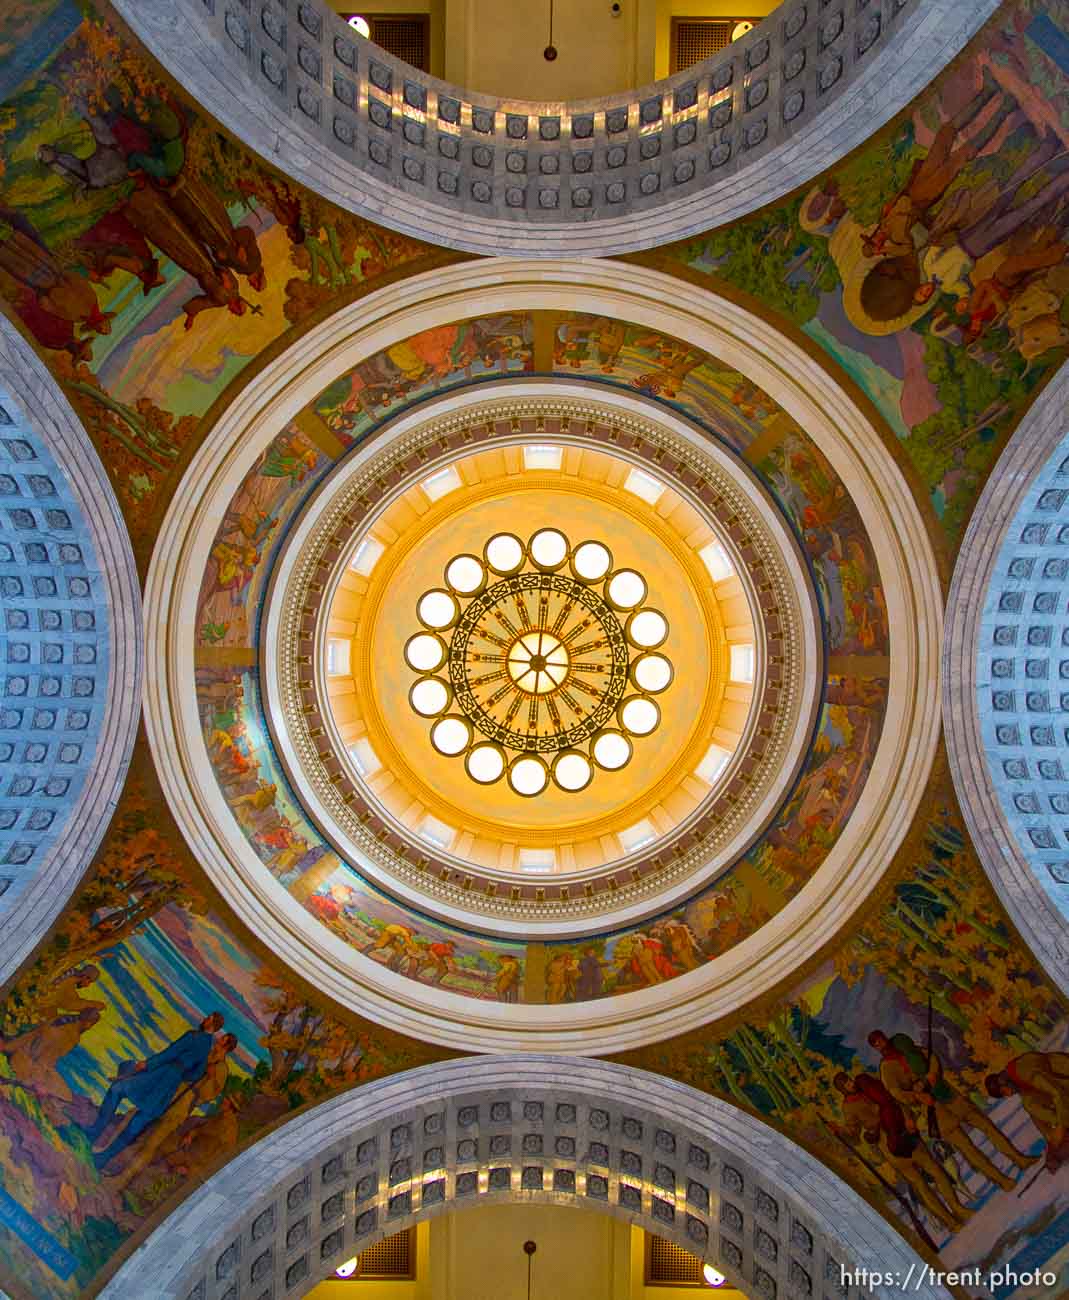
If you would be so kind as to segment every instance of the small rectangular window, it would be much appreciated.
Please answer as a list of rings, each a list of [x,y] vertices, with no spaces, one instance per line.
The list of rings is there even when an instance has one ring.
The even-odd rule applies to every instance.
[[[631,853],[652,842],[656,837],[655,828],[649,820],[644,819],[630,828],[617,833],[622,850],[626,853]]]
[[[751,643],[743,643],[730,646],[730,681],[737,683],[752,683],[754,679],[755,661],[755,646]]]
[[[714,582],[721,582],[735,575],[735,569],[723,545],[717,542],[710,542],[699,551],[699,555],[709,572]]]
[[[431,475],[421,483],[421,487],[433,503],[458,488],[462,485],[461,477],[454,466],[447,467]]]
[[[558,446],[533,444],[523,447],[523,454],[524,462],[526,470],[560,470],[562,462],[563,449]]]
[[[556,855],[554,849],[521,848],[519,852],[519,864],[522,871],[529,873],[540,873],[553,871],[556,865]]]
[[[330,638],[327,644],[327,673],[332,676],[348,674],[350,668],[350,641],[338,638]]]
[[[382,542],[369,534],[358,545],[349,564],[352,570],[366,577],[370,575],[385,548]]]
[[[655,504],[664,493],[664,486],[658,480],[638,469],[632,469],[625,482],[625,489],[651,505]]]

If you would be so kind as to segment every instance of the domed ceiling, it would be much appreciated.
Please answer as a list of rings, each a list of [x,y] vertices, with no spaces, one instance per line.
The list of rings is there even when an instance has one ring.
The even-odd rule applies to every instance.
[[[1040,1076],[1067,1046],[1066,1003],[991,891],[964,829],[938,736],[942,595],[963,530],[1006,438],[1066,356],[1066,6],[1011,0],[934,85],[871,141],[798,189],[787,145],[772,202],[745,218],[629,260],[467,259],[341,211],[226,135],[163,74],[102,6],[48,2],[5,12],[0,141],[0,296],[82,421],[114,484],[146,583],[145,733],[99,854],[0,1006],[0,1284],[17,1298],[91,1293],[197,1183],[296,1109],[459,1050],[612,1054],[729,1100],[821,1156],[943,1269],[1056,1260],[1069,1201],[1069,1163],[1009,1068]],[[219,1011],[225,1019],[197,1107],[108,1146],[91,1142],[107,1094]],[[867,1107],[888,1069],[876,1030],[940,1064],[951,1096],[939,1145],[912,1090],[898,1104],[954,1186],[883,1158]],[[718,1221],[718,1257],[757,1284],[755,1235]],[[772,105],[750,107],[742,67],[731,87],[738,143]],[[776,1286],[794,1295],[796,1254],[782,1250]],[[298,5],[277,40],[306,43]],[[410,115],[395,84],[397,141]],[[304,1246],[280,1267],[317,1267]]]
[[[769,394],[700,347],[624,320],[572,312],[522,312],[449,322],[398,341],[337,377],[280,430],[220,506],[197,597],[195,675],[201,746],[228,812],[226,837],[242,840],[269,877],[364,961],[444,993],[508,1004],[562,1004],[631,995],[702,970],[772,920],[820,869],[862,798],[887,711],[891,641],[879,565],[859,508],[827,457]],[[541,692],[515,669],[529,629],[556,637]],[[655,619],[648,649],[633,636],[642,609]]]

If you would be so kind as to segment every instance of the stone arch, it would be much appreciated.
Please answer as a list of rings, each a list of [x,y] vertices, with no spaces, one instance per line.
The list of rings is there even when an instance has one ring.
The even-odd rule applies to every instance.
[[[453,1059],[366,1085],[296,1117],[228,1164],[169,1217],[106,1285],[101,1300],[138,1300],[148,1293],[170,1300],[235,1300],[239,1297],[297,1300],[354,1253],[422,1219],[473,1204],[540,1202],[593,1207],[649,1229],[714,1262],[733,1284],[764,1300],[826,1296],[830,1300],[901,1294],[895,1285],[856,1285],[852,1272],[867,1265],[890,1277],[921,1276],[918,1297],[944,1296],[944,1288],[926,1280],[919,1257],[883,1218],[826,1167],[774,1130],[730,1105],[682,1084],[624,1065],[543,1054]]]
[[[48,371],[10,324],[0,316],[0,464],[4,511],[0,526],[0,582],[4,583],[5,707],[0,713],[0,751],[5,778],[0,808],[0,986],[18,969],[58,916],[88,866],[110,820],[125,779],[138,724],[143,656],[140,587],[126,528],[108,478],[85,431]]]
[[[954,781],[971,836],[984,867],[1007,910],[1055,984],[1069,995],[1069,808],[1064,795],[1069,739],[1055,714],[1065,708],[1060,688],[1069,685],[1069,628],[1065,617],[1064,578],[1069,551],[1069,443],[1065,434],[1069,392],[1069,364],[1063,366],[1017,429],[995,466],[973,514],[956,565],[946,611],[943,698],[948,751]]]
[[[344,209],[433,243],[489,255],[606,256],[650,248],[714,228],[776,201],[863,144],[936,78],[998,7],[994,0],[888,0],[826,12],[815,4],[783,4],[749,34],[704,63],[649,86],[594,100],[566,104],[503,100],[441,82],[358,39],[322,0],[303,0],[287,23],[272,0],[241,7],[190,0],[116,0],[117,12],[172,76],[234,135],[292,177]]]

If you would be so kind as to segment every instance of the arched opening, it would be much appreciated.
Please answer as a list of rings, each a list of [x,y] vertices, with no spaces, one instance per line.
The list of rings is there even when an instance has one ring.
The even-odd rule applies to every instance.
[[[517,1054],[435,1064],[366,1086],[301,1114],[234,1160],[187,1200],[127,1262],[101,1294],[107,1300],[138,1300],[148,1293],[177,1300],[233,1300],[239,1295],[302,1297],[356,1253],[407,1227],[468,1205],[498,1204],[584,1206],[637,1225],[712,1262],[732,1286],[757,1296],[881,1293],[855,1272],[876,1257],[888,1275],[916,1274],[923,1265],[886,1222],[832,1172],[772,1129],[723,1102],[629,1066],[562,1057]],[[941,1287],[923,1283],[917,1295],[945,1295]]]

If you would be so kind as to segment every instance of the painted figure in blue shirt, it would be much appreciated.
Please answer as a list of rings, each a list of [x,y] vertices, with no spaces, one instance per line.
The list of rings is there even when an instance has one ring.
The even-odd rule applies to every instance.
[[[113,1119],[120,1102],[126,1101],[135,1109],[112,1143],[94,1156],[95,1167],[103,1169],[167,1111],[181,1088],[193,1085],[203,1076],[216,1033],[224,1024],[222,1014],[214,1011],[202,1021],[198,1029],[189,1031],[160,1052],[122,1073],[111,1085],[101,1103],[96,1119],[85,1131],[91,1143],[95,1143]]]

